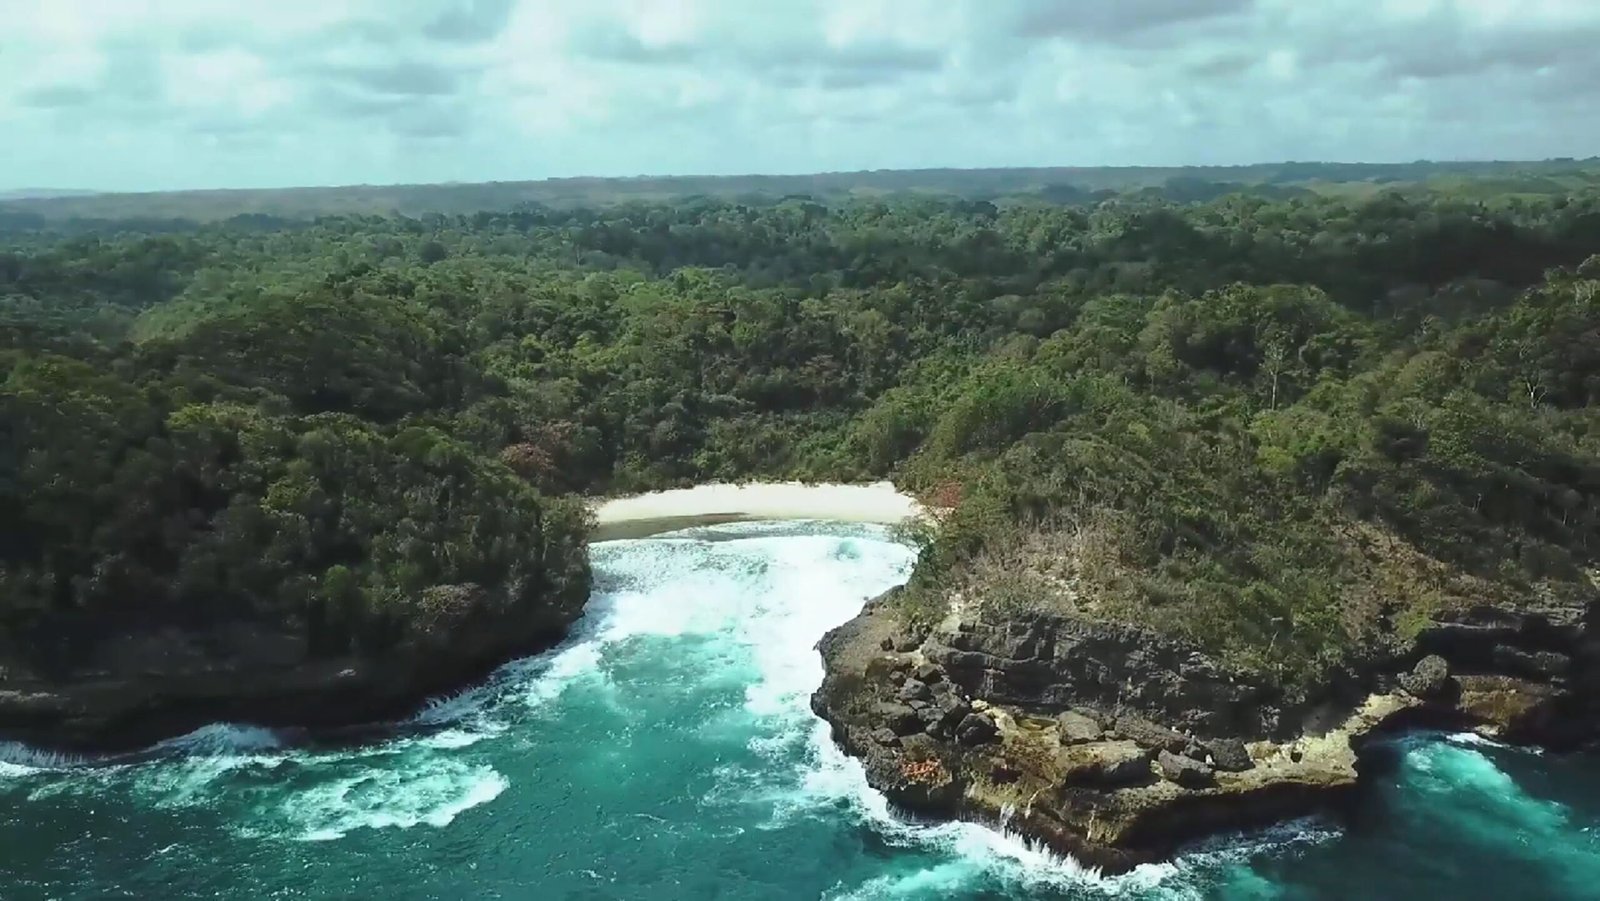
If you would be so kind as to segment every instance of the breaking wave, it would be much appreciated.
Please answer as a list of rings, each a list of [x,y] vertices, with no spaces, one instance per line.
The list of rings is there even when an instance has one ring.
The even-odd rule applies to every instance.
[[[0,744],[0,801],[13,815],[0,826],[0,843],[27,849],[24,871],[0,877],[0,897],[79,897],[143,885],[169,898],[238,893],[332,899],[370,894],[425,898],[487,895],[592,898],[1062,899],[1170,899],[1317,897],[1332,884],[1372,874],[1374,834],[1396,845],[1388,829],[1303,821],[1198,847],[1174,861],[1110,877],[1002,831],[964,823],[931,824],[901,817],[867,784],[860,764],[840,752],[808,703],[823,674],[815,643],[870,598],[906,580],[915,554],[876,525],[756,524],[703,528],[661,538],[601,543],[592,548],[597,585],[587,613],[562,647],[503,667],[482,685],[428,705],[391,740],[357,747],[300,747],[274,731],[238,724],[212,725],[127,759],[87,760]],[[1406,739],[1397,772],[1378,794],[1396,828],[1426,828],[1436,845],[1540,865],[1550,892],[1599,883],[1592,829],[1595,813],[1532,794],[1510,770],[1540,759],[1469,735]]]

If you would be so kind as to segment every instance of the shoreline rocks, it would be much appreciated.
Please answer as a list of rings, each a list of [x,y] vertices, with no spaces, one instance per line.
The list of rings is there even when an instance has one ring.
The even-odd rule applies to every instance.
[[[1512,673],[1471,672],[1435,645],[1410,661],[1379,662],[1396,670],[1374,671],[1315,698],[1292,704],[1247,674],[1230,672],[1192,649],[1125,625],[1033,616],[1006,623],[950,622],[910,650],[884,638],[899,634],[888,593],[820,641],[826,676],[811,703],[845,751],[861,759],[870,782],[895,804],[923,816],[1001,824],[1084,862],[1115,873],[1170,856],[1187,844],[1210,835],[1343,808],[1356,795],[1363,751],[1379,736],[1408,728],[1472,729],[1507,740],[1559,745],[1594,739],[1597,702],[1578,683],[1528,677],[1557,656],[1572,662],[1563,673],[1594,674],[1584,663],[1600,657],[1579,631],[1534,631],[1544,643],[1552,633],[1571,639],[1572,645],[1518,645],[1516,630],[1499,634],[1495,648],[1468,643],[1474,661],[1513,660]],[[980,742],[962,740],[965,722],[918,716],[923,729],[891,745],[873,741],[875,701],[908,689],[929,709],[942,698],[989,718],[995,733]]]
[[[40,749],[94,755],[134,752],[216,722],[237,723],[309,733],[311,737],[366,736],[399,728],[429,700],[478,683],[508,661],[549,649],[561,641],[582,611],[589,587],[585,583],[525,605],[482,605],[380,655],[311,656],[300,637],[266,625],[224,622],[207,628],[145,628],[87,638],[77,666],[60,674],[29,672],[0,656],[0,741],[16,741]]]

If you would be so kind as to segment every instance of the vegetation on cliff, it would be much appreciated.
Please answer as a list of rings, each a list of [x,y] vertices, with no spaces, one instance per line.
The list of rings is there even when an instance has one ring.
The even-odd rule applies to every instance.
[[[1189,205],[1137,196],[1078,206],[913,198],[851,203],[710,201],[412,218],[346,217],[295,223],[243,219],[164,232],[13,230],[0,257],[0,643],[11,666],[67,667],[85,623],[178,624],[245,618],[291,624],[313,654],[377,652],[404,642],[452,599],[485,593],[531,605],[584,579],[582,492],[655,488],[713,479],[893,477],[956,509],[898,602],[907,621],[935,619],[952,591],[998,608],[1060,607],[1152,625],[1292,687],[1311,684],[1446,606],[1480,598],[1527,606],[1591,594],[1600,488],[1600,426],[1589,406],[1600,386],[1600,195],[1473,199],[1385,194],[1366,200],[1229,196]]]

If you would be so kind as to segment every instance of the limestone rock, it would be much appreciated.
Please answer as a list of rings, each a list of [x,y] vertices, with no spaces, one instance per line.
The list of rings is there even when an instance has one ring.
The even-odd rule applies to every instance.
[[[872,731],[871,736],[874,741],[880,745],[887,747],[897,747],[900,743],[900,739],[893,729],[886,727],[880,727]]]
[[[1253,768],[1254,764],[1244,743],[1239,739],[1224,738],[1210,740],[1204,743],[1204,748],[1209,756],[1212,767],[1218,771],[1229,772],[1243,772]]]
[[[1057,718],[1058,729],[1061,744],[1070,746],[1099,740],[1103,737],[1104,731],[1099,722],[1092,717],[1076,711],[1067,711]]]
[[[996,620],[970,620],[970,629],[936,629],[920,649],[927,659],[943,667],[949,680],[996,705],[1055,710],[1115,710],[1144,717],[1185,733],[1258,736],[1277,731],[1283,712],[1277,707],[1278,691],[1262,674],[1231,669],[1186,643],[1135,625],[1104,621],[1075,614],[1024,613]]]
[[[973,711],[970,704],[957,693],[952,692],[938,694],[930,708],[938,713],[938,718],[934,729],[947,731],[952,730]]]
[[[1177,753],[1181,753],[1189,745],[1189,740],[1186,736],[1139,717],[1124,714],[1116,720],[1115,731],[1120,737],[1134,741],[1143,746]]]
[[[998,730],[994,722],[990,717],[977,713],[970,713],[963,718],[956,727],[955,736],[959,743],[969,746],[976,746],[991,742],[998,736]]]
[[[1566,655],[1550,651],[1526,651],[1509,647],[1497,647],[1493,654],[1493,662],[1496,669],[1509,674],[1548,679],[1560,677],[1570,669],[1572,664],[1571,658]]]
[[[897,695],[901,701],[931,701],[934,695],[927,684],[914,678],[905,681],[898,691]]]
[[[1399,679],[1401,687],[1411,695],[1426,700],[1436,699],[1445,695],[1452,686],[1448,663],[1440,655],[1429,655],[1420,660],[1410,673],[1402,674]]]
[[[1185,788],[1197,789],[1206,787],[1214,783],[1214,773],[1211,767],[1191,758],[1162,750],[1157,756],[1157,765],[1163,777]]]
[[[906,705],[887,702],[880,702],[874,706],[872,714],[873,721],[881,723],[897,735],[909,735],[923,730],[923,724],[916,711]]]
[[[1347,803],[1359,780],[1358,756],[1368,737],[1440,716],[1459,716],[1511,741],[1600,743],[1600,639],[1590,634],[1588,607],[1570,605],[1535,611],[1447,610],[1410,647],[1389,643],[1334,674],[1305,698],[1288,697],[1263,674],[1230,668],[1189,644],[1139,626],[1069,613],[1008,612],[1004,617],[966,619],[929,632],[915,655],[884,655],[879,643],[898,627],[866,614],[819,642],[827,673],[812,706],[833,724],[836,739],[863,762],[869,780],[898,804],[922,815],[992,822],[1012,812],[1012,829],[1111,873],[1169,856],[1187,843],[1223,829],[1247,828]],[[900,723],[920,730],[887,747],[873,736],[886,722],[871,715],[875,703],[891,700],[913,675],[930,697],[890,705]],[[1396,654],[1438,655],[1399,675]],[[988,734],[988,725],[1004,728],[987,743],[969,744]],[[1060,714],[1054,721],[1036,719],[1040,710]],[[1115,724],[1097,710],[1124,715]]]
[[[1150,775],[1151,752],[1128,739],[1081,744],[1062,751],[1059,756],[1065,786],[1086,785],[1102,786],[1123,785],[1147,780]]]

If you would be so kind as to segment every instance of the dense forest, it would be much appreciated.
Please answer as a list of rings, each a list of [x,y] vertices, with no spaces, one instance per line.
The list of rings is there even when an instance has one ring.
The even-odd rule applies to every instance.
[[[583,573],[567,542],[586,527],[578,495],[757,477],[896,480],[952,512],[898,603],[908,623],[927,620],[952,590],[1003,609],[1062,604],[1171,631],[1296,688],[1313,684],[1449,606],[1487,597],[1533,607],[1556,595],[1592,591],[1600,534],[1600,190],[1541,195],[1216,196],[1190,202],[1147,194],[1010,202],[898,195],[876,200],[695,201],[409,217],[350,215],[299,222],[246,216],[206,225],[60,227],[24,220],[0,236],[0,641],[20,654],[65,622],[193,622],[251,615],[292,623],[316,653],[390,648],[469,593],[524,600]]]
[[[667,204],[692,199],[710,199],[762,205],[797,195],[832,203],[913,195],[996,202],[1033,201],[1088,206],[1119,197],[1187,203],[1211,200],[1233,193],[1275,199],[1321,195],[1364,200],[1382,191],[1424,196],[1439,194],[1475,199],[1559,197],[1600,187],[1600,157],[1535,161],[1419,161],[1408,163],[1285,162],[1235,166],[1144,167],[1060,167],[969,169],[880,170],[793,175],[690,176],[613,178],[587,177],[470,184],[391,185],[183,191],[129,194],[39,189],[0,193],[0,228],[41,227],[82,230],[135,219],[144,230],[167,230],[234,218],[298,220],[333,215],[386,215],[467,214],[509,211],[529,203],[567,209],[633,202]]]

